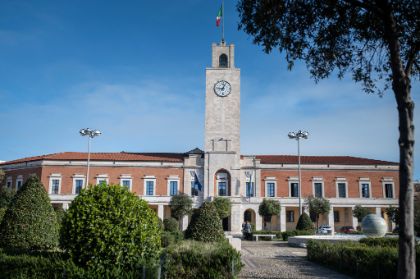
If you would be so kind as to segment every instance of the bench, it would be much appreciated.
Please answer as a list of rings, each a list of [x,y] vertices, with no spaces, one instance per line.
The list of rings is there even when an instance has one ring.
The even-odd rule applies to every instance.
[[[276,235],[274,234],[253,234],[253,238],[254,236],[256,241],[258,241],[259,238],[262,237],[267,237],[271,238],[272,241],[274,237],[275,239]]]

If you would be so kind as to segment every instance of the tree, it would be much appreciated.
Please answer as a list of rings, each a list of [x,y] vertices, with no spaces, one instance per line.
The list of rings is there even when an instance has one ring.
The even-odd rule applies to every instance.
[[[397,224],[399,223],[399,209],[398,207],[394,207],[390,206],[390,207],[385,209],[385,211],[387,215],[390,219],[393,222]]]
[[[171,217],[169,218],[165,218],[163,221],[163,225],[164,231],[172,232],[176,232],[179,231],[179,226],[178,222],[175,218]]]
[[[418,236],[420,236],[420,199],[416,199],[415,202],[415,213],[414,228],[417,235]]]
[[[356,205],[353,210],[353,215],[358,221],[360,223],[364,217],[370,213],[369,209],[361,206],[362,205]]]
[[[306,202],[309,208],[309,212],[315,216],[316,220],[316,228],[318,228],[319,215],[329,213],[330,209],[331,208],[330,203],[327,199],[323,198],[315,197],[311,196],[307,198]]]
[[[229,217],[231,213],[231,202],[228,198],[220,197],[216,197],[213,202],[218,212],[220,219],[223,219]]]
[[[5,173],[1,168],[0,170],[0,188],[3,188],[5,185]]]
[[[217,210],[215,206],[212,202],[204,202],[201,207],[197,210],[195,210],[185,234],[186,238],[206,242],[214,242],[220,241],[224,239],[224,234],[222,226]]]
[[[300,216],[296,226],[296,230],[311,230],[313,229],[313,225],[312,221],[308,215],[307,213],[303,212],[301,216]]]
[[[102,184],[90,187],[80,193],[72,202],[64,217],[61,228],[61,245],[70,255],[76,264],[83,267],[91,268],[105,277],[106,271],[112,268],[129,272],[140,266],[145,266],[155,263],[159,256],[161,241],[161,232],[157,215],[148,205],[146,201],[138,198],[124,187],[117,185],[108,185]]]
[[[59,237],[56,216],[44,187],[40,181],[36,176],[31,176],[24,184],[14,197],[10,205],[5,214],[0,227],[0,246],[9,250],[34,250],[51,249],[57,247]]]
[[[7,208],[10,204],[13,198],[16,193],[15,190],[10,189],[5,187],[0,187],[0,208]]]
[[[190,215],[192,212],[192,202],[193,204],[191,197],[183,193],[180,193],[180,194],[172,196],[172,197],[169,204],[171,211],[171,213],[172,217],[176,218],[180,224],[181,227],[182,218],[187,215]]]
[[[266,222],[271,222],[271,219],[273,215],[279,215],[280,213],[280,202],[276,200],[269,199],[265,199],[265,197],[259,206],[259,210],[258,211],[259,215],[263,217],[264,219],[264,224],[266,224]]]
[[[329,77],[334,71],[341,79],[348,71],[354,80],[362,83],[363,90],[368,93],[377,92],[381,95],[391,86],[396,100],[399,119],[400,185],[399,208],[401,208],[400,225],[398,278],[415,278],[415,259],[413,221],[413,179],[414,124],[413,119],[414,103],[411,97],[411,79],[419,79],[420,73],[420,48],[418,15],[420,14],[420,1],[404,0],[379,0],[373,1],[351,0],[323,1],[319,0],[305,1],[263,0],[240,0],[237,5],[240,18],[239,27],[254,38],[254,43],[263,46],[265,52],[270,53],[274,47],[285,53],[289,70],[293,67],[295,60],[304,60],[311,75],[316,81]]]

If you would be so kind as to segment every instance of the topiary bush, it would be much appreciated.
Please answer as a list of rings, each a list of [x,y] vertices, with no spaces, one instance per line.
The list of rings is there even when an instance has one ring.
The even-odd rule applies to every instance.
[[[162,247],[167,247],[169,246],[177,243],[184,239],[183,233],[182,232],[178,230],[178,231],[171,232],[167,231],[163,231],[161,237],[161,243]]]
[[[204,202],[200,208],[194,212],[190,223],[185,233],[186,238],[205,242],[212,242],[224,240],[224,234],[221,222],[216,209],[213,203],[209,202]]]
[[[36,176],[31,176],[24,184],[14,197],[3,218],[0,228],[0,247],[9,250],[34,250],[51,249],[57,247],[59,238],[57,220],[54,211],[44,187],[40,181]]]
[[[314,227],[312,222],[310,218],[307,213],[303,212],[301,216],[300,216],[296,226],[296,230],[310,230]]]
[[[223,219],[230,216],[231,212],[231,202],[228,198],[220,197],[216,197],[213,201],[214,204],[216,208],[220,219]]]
[[[154,264],[158,258],[161,242],[160,237],[161,233],[157,215],[148,205],[146,201],[140,199],[119,185],[98,185],[81,192],[72,202],[64,217],[61,229],[61,245],[70,255],[77,265],[96,270],[99,274],[103,274],[111,267],[127,271]]]
[[[175,218],[171,217],[169,218],[165,218],[163,221],[163,226],[165,231],[172,232],[178,232],[179,230],[179,224],[177,220]]]

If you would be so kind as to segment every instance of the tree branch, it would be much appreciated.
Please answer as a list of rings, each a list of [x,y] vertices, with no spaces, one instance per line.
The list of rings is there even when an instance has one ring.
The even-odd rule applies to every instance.
[[[344,0],[344,2],[346,2],[354,6],[362,8],[368,11],[370,11],[376,13],[380,16],[382,16],[384,15],[383,11],[379,8],[375,6],[368,3],[363,2],[356,0]]]
[[[413,45],[408,54],[407,65],[406,63],[405,69],[405,73],[407,77],[409,77],[411,73],[411,70],[415,62],[417,66],[416,60],[416,57],[420,49],[420,43],[418,43],[418,42]]]

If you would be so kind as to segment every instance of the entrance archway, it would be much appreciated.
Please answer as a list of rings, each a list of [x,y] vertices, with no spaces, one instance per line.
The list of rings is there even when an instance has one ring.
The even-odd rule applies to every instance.
[[[254,229],[256,225],[256,214],[254,210],[252,209],[248,209],[244,211],[243,222],[248,222],[252,224],[250,225],[252,225]]]

